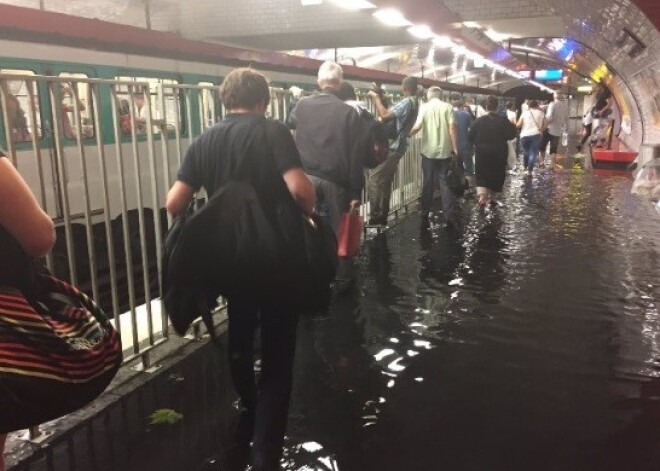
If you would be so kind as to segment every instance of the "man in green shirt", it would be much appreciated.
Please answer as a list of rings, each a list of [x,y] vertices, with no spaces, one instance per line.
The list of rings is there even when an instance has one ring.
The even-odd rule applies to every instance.
[[[429,100],[421,109],[416,123],[410,132],[411,136],[422,130],[422,160],[423,182],[421,200],[421,213],[423,221],[428,221],[431,210],[434,190],[436,183],[440,189],[446,229],[455,224],[454,210],[456,205],[456,198],[446,183],[445,177],[450,167],[451,158],[458,158],[457,128],[455,122],[453,107],[449,104],[441,100],[442,90],[435,86],[429,88],[427,95]]]

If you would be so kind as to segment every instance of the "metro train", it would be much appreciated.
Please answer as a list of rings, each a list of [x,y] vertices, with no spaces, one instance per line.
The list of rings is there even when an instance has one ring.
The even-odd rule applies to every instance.
[[[306,90],[314,90],[318,62],[304,59],[304,67],[286,69],[274,63],[251,61],[245,63],[217,60],[223,49],[220,45],[214,59],[197,59],[193,53],[188,60],[174,53],[169,57],[163,51],[152,55],[132,53],[128,45],[103,50],[38,42],[0,39],[0,107],[0,142],[56,224],[58,241],[48,261],[51,269],[59,276],[69,279],[97,298],[109,314],[125,312],[153,296],[159,290],[157,273],[162,238],[168,223],[163,206],[165,194],[174,180],[187,146],[193,138],[222,118],[223,111],[218,91],[223,76],[236,65],[249,65],[264,72],[272,82],[273,92],[268,114],[274,119],[284,119],[288,112],[291,97],[287,89],[294,85]],[[393,85],[401,81],[400,76],[350,67],[348,77],[358,89],[367,89],[373,80]],[[492,91],[446,83],[445,89],[478,99]],[[130,295],[127,299],[118,295],[123,283]],[[198,43],[206,52],[212,45]],[[134,282],[141,276],[143,283]]]

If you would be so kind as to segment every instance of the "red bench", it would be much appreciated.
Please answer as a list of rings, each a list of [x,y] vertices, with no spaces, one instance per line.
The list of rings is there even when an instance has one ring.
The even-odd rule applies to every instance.
[[[617,139],[614,139],[612,145],[612,149],[594,147],[591,152],[593,160],[596,162],[603,162],[629,164],[633,162],[639,154],[627,148],[622,142]]]

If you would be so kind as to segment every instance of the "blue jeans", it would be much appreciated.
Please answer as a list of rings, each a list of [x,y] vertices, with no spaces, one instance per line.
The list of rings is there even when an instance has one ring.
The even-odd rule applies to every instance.
[[[228,331],[228,348],[230,371],[235,388],[247,413],[253,417],[252,444],[252,462],[256,469],[279,469],[278,465],[281,455],[288,414],[293,375],[293,364],[296,345],[296,335],[298,316],[297,310],[280,306],[268,306],[260,305],[252,300],[235,299],[229,298],[228,303],[229,326]],[[254,363],[254,342],[258,327],[261,331],[261,372],[258,387],[255,380]]]
[[[542,134],[536,134],[531,136],[525,136],[521,138],[521,144],[523,149],[524,161],[524,165],[525,169],[532,171],[539,152],[540,142],[541,144]]]
[[[422,214],[427,216],[430,211],[432,204],[434,190],[436,185],[440,188],[444,218],[448,221],[453,218],[453,214],[456,204],[456,198],[446,183],[446,176],[451,164],[451,158],[439,159],[432,159],[425,157],[422,153],[422,162],[423,180],[421,202]]]

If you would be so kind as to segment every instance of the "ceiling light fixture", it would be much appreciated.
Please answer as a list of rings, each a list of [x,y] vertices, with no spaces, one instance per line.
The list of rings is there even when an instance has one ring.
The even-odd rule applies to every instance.
[[[373,13],[374,18],[375,17],[383,23],[388,26],[397,27],[403,27],[412,26],[412,23],[405,18],[402,13],[397,10],[393,9],[381,9]]]
[[[352,10],[373,9],[378,8],[374,4],[366,0],[330,0],[330,2],[336,5],[346,9]]]
[[[419,39],[429,39],[435,36],[432,30],[426,25],[415,25],[408,28],[408,32],[415,37]]]
[[[449,37],[445,36],[437,36],[433,41],[436,46],[442,48],[449,48],[455,46],[455,44]]]
[[[299,0],[301,1],[301,5],[304,6],[320,5],[322,4],[322,0]]]

